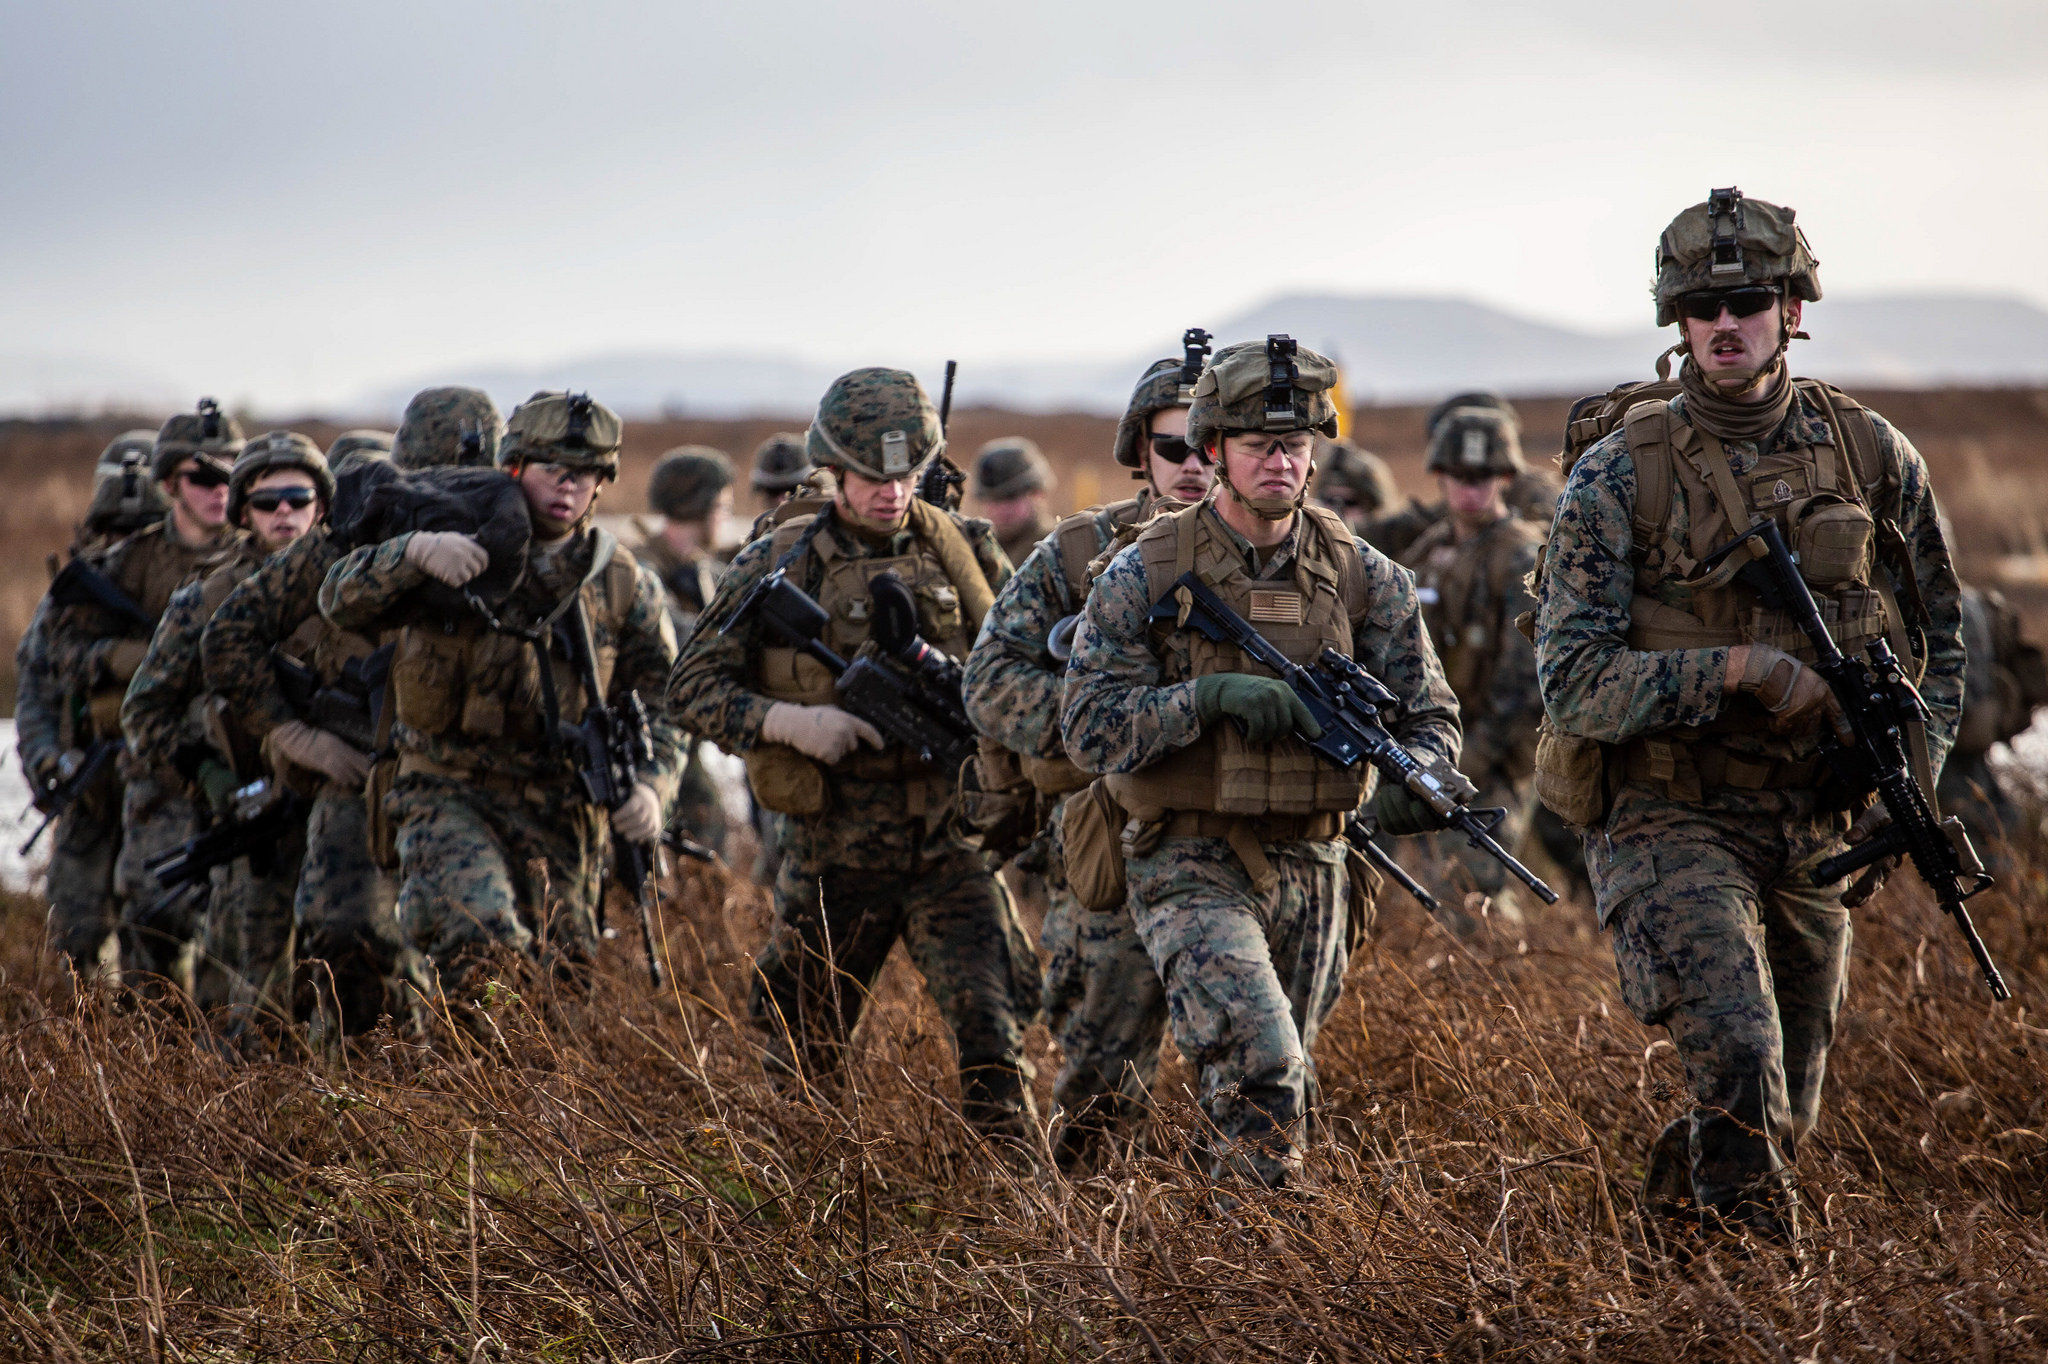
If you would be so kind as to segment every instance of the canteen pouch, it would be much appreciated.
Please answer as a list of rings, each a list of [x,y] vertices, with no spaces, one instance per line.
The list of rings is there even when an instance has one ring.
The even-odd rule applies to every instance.
[[[1596,740],[1560,732],[1546,716],[1538,725],[1535,755],[1535,786],[1539,801],[1567,824],[1579,828],[1594,828],[1603,822],[1608,812],[1604,746]]]
[[[764,741],[756,744],[744,757],[746,773],[755,797],[763,807],[776,813],[801,817],[813,817],[823,813],[829,803],[824,769],[808,756],[787,745]]]
[[[1113,912],[1121,910],[1127,893],[1126,872],[1122,850],[1122,834],[1128,817],[1123,807],[1110,792],[1104,780],[1098,779],[1068,799],[1061,808],[1061,836],[1067,883],[1083,908],[1096,912]]]

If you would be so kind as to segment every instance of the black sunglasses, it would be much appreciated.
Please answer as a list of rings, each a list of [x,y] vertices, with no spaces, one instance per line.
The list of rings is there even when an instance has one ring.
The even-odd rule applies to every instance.
[[[229,473],[209,465],[201,464],[182,473],[181,477],[192,486],[208,489],[215,489],[227,486],[232,479]]]
[[[1154,434],[1149,437],[1153,455],[1174,465],[1183,464],[1192,453],[1205,468],[1212,463],[1207,451],[1203,448],[1192,446],[1183,437]]]
[[[281,506],[288,506],[295,510],[302,509],[314,503],[318,495],[315,489],[302,487],[262,490],[249,494],[246,500],[247,505],[254,510],[267,513],[274,512]]]
[[[1724,307],[1736,318],[1747,318],[1765,310],[1780,298],[1778,289],[1768,286],[1745,286],[1730,289],[1702,291],[1681,295],[1676,302],[1677,311],[1686,318],[1706,322],[1715,321]]]

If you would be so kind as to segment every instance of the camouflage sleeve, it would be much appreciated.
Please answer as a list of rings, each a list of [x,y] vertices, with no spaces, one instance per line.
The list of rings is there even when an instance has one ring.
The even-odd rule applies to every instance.
[[[363,546],[346,555],[330,569],[319,590],[319,609],[339,629],[366,634],[374,633],[378,623],[413,590],[429,580],[423,571],[406,561],[405,554],[412,537],[410,532],[374,545]]]
[[[1065,669],[1056,670],[1046,652],[1046,641],[1064,610],[1069,596],[1055,543],[1044,539],[999,592],[966,663],[963,693],[968,715],[982,732],[1016,753],[1047,758],[1063,757],[1060,724],[1065,688]]]
[[[110,682],[126,683],[127,677],[112,677],[104,665],[117,650],[134,657],[133,648],[121,649],[136,642],[135,627],[99,606],[88,604],[55,608],[48,626],[48,658],[52,676],[63,690],[89,694],[106,688]],[[124,541],[96,555],[91,562],[110,578],[120,581],[129,542]]]
[[[150,770],[170,769],[180,742],[188,706],[200,690],[200,647],[205,620],[201,613],[202,589],[196,582],[178,590],[170,599],[143,661],[130,682],[120,710],[120,721],[130,757],[138,767]]]
[[[1514,624],[1520,615],[1534,608],[1525,583],[1537,557],[1534,543],[1524,543],[1501,563],[1504,580],[1494,585],[1500,608],[1497,635],[1493,643],[1495,662],[1482,716],[1465,716],[1464,758],[1472,772],[1497,767],[1524,771],[1532,760],[1535,730],[1543,711],[1534,646]]]
[[[38,607],[16,648],[17,685],[14,714],[17,750],[23,771],[32,775],[61,756],[61,708],[64,697],[49,668],[47,624],[50,612],[47,597]]]
[[[758,538],[739,552],[700,619],[718,627],[695,630],[682,648],[667,682],[666,701],[670,717],[682,729],[712,741],[728,752],[739,754],[751,750],[772,700],[752,689],[752,671],[749,665],[754,633],[748,625],[728,619],[740,600],[771,571],[772,540]]]
[[[1663,651],[1636,651],[1626,644],[1636,572],[1630,558],[1636,475],[1622,432],[1617,431],[1595,444],[1574,464],[1553,525],[1537,617],[1537,668],[1546,712],[1562,731],[1615,744],[1659,729],[1710,722],[1720,713],[1728,653],[1727,647]]]
[[[1389,729],[1393,736],[1426,761],[1438,757],[1455,766],[1459,758],[1461,734],[1457,702],[1427,634],[1412,574],[1361,540],[1357,542],[1365,575],[1366,612],[1353,620],[1353,658],[1401,699],[1401,710]]]
[[[1067,754],[1083,770],[1098,773],[1130,772],[1155,762],[1196,739],[1201,731],[1192,681],[1160,686],[1162,662],[1152,649],[1147,618],[1153,601],[1139,549],[1134,545],[1117,554],[1094,583],[1077,631],[1068,670],[1061,726]]]
[[[277,725],[294,718],[271,664],[271,650],[317,610],[322,580],[339,555],[332,539],[323,533],[302,538],[286,550],[269,558],[253,575],[235,587],[205,627],[201,641],[205,687],[225,698],[240,728],[258,743]]]
[[[629,691],[637,691],[646,704],[652,761],[644,775],[660,794],[665,807],[673,798],[686,751],[686,739],[660,699],[677,656],[675,634],[667,608],[666,593],[657,575],[644,564],[637,564],[634,599],[619,634],[608,702],[614,704]]]
[[[1965,684],[1965,652],[1962,635],[1961,590],[1941,528],[1937,504],[1923,458],[1905,436],[1873,412],[1873,427],[1887,456],[1900,470],[1899,507],[1895,520],[1909,551],[1916,591],[1926,614],[1927,665],[1918,688],[1931,713],[1928,736],[1933,771],[1938,775],[1957,736]],[[1903,603],[1913,590],[1894,574],[1891,587]]]

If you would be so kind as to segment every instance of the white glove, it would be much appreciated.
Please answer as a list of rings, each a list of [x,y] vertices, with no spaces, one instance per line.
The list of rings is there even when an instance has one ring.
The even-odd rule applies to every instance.
[[[644,782],[638,782],[626,802],[610,813],[611,828],[614,834],[624,842],[638,844],[652,842],[661,832],[661,813],[659,796],[653,787]]]
[[[833,705],[810,705],[777,701],[768,711],[761,729],[763,739],[788,745],[826,765],[836,764],[862,743],[875,748],[883,747],[883,736],[869,723]]]
[[[273,728],[266,741],[274,764],[280,759],[296,766],[321,773],[337,784],[349,789],[358,789],[363,785],[371,766],[370,758],[332,733],[295,720],[283,722]]]
[[[404,559],[429,576],[453,588],[459,588],[476,577],[488,565],[488,553],[477,540],[461,532],[413,532],[404,552]]]

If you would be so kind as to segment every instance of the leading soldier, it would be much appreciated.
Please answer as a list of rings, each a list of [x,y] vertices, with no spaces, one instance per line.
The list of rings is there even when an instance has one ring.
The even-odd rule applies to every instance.
[[[1335,434],[1334,365],[1278,337],[1227,347],[1200,376],[1189,412],[1187,442],[1215,464],[1217,485],[1199,505],[1157,517],[1098,576],[1075,637],[1062,718],[1066,750],[1080,768],[1108,776],[1099,785],[1118,809],[1104,816],[1093,788],[1062,811],[1068,868],[1124,852],[1129,901],[1139,933],[1164,983],[1177,1046],[1199,1073],[1203,1106],[1222,1142],[1214,1167],[1280,1186],[1294,1177],[1315,1089],[1312,1051],[1318,1029],[1338,998],[1348,957],[1347,922],[1363,933],[1368,887],[1350,874],[1341,828],[1368,788],[1365,764],[1343,770],[1320,759],[1296,734],[1319,732],[1292,688],[1237,651],[1152,616],[1181,574],[1192,571],[1293,661],[1308,665],[1327,646],[1354,658],[1403,699],[1392,731],[1452,789],[1470,791],[1452,770],[1458,743],[1457,707],[1425,633],[1413,584],[1404,571],[1357,541],[1333,512],[1305,505],[1315,433]],[[1413,797],[1388,791],[1384,811],[1415,818]],[[1076,826],[1078,800],[1101,816]]]
[[[671,711],[690,730],[744,756],[759,801],[783,816],[783,853],[774,888],[776,924],[760,959],[749,1006],[774,1068],[830,1075],[893,944],[901,938],[957,1044],[964,1116],[984,1133],[1024,1139],[1032,1122],[1021,1033],[1036,1009],[1035,957],[991,871],[946,825],[959,774],[933,767],[835,704],[832,678],[821,665],[734,612],[756,585],[779,567],[830,614],[823,642],[842,658],[852,658],[869,639],[873,579],[894,573],[914,594],[920,634],[932,647],[961,658],[1009,570],[987,522],[962,518],[914,496],[918,469],[944,449],[933,403],[910,373],[871,367],[840,376],[823,396],[808,437],[810,457],[839,475],[834,497],[792,500],[771,532],[736,555],[705,620],[684,650],[668,689]]]
[[[1643,1023],[1668,1027],[1686,1069],[1694,1106],[1666,1127],[1650,1157],[1645,1203],[1668,1214],[1690,1203],[1707,1222],[1789,1240],[1797,1231],[1789,1165],[1814,1121],[1845,982],[1851,922],[1838,887],[1813,885],[1814,863],[1841,848],[1853,814],[1828,787],[1819,748],[1840,710],[1798,626],[1725,573],[1696,574],[1697,562],[1765,516],[1778,521],[1844,653],[1889,635],[1930,707],[1925,746],[1934,771],[1953,740],[1964,675],[1957,586],[1922,458],[1893,426],[1830,387],[1789,376],[1785,352],[1820,290],[1816,262],[1791,210],[1726,189],[1676,216],[1657,244],[1656,321],[1680,324],[1678,395],[1636,404],[1571,467],[1538,589],[1538,665],[1552,736],[1538,744],[1545,799],[1587,829],[1587,863],[1602,924],[1611,927],[1623,998]],[[1884,811],[1872,805],[1851,836],[1875,832]]]
[[[1088,599],[1091,562],[1151,517],[1170,493],[1173,507],[1201,500],[1212,479],[1208,452],[1187,445],[1187,416],[1203,352],[1195,349],[1188,358],[1157,360],[1140,378],[1115,433],[1112,458],[1144,483],[1136,497],[1078,512],[1055,525],[997,595],[966,665],[964,697],[978,729],[1013,753],[1040,801],[1055,802],[1087,785],[1090,779],[1067,758],[1059,728],[1066,678],[1065,643],[1052,643],[1062,621],[1071,629]],[[1042,995],[1047,1021],[1064,1057],[1054,1088],[1058,1133],[1053,1149],[1061,1168],[1076,1169],[1096,1157],[1104,1138],[1128,1130],[1147,1109],[1166,1020],[1165,994],[1130,914],[1120,905],[1107,912],[1084,910],[1065,881],[1056,846],[1047,859],[1048,908],[1039,943],[1046,960]]]

